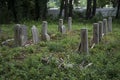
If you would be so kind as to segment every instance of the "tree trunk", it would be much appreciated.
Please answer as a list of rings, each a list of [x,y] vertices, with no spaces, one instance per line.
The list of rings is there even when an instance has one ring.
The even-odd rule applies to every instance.
[[[39,0],[35,0],[35,20],[38,20],[40,16],[40,11]]]
[[[47,0],[46,0],[42,3],[44,4],[43,11],[43,13],[42,20],[46,20],[47,18]]]
[[[72,12],[73,8],[72,1],[74,0],[69,0],[69,17],[72,17]]]
[[[96,0],[93,0],[93,6],[92,17],[94,17],[96,13],[96,9],[97,5]]]
[[[15,6],[15,0],[8,0],[8,10],[9,8],[12,12],[14,17],[14,22],[18,22],[17,13]]]
[[[87,0],[87,6],[86,15],[86,19],[89,19],[91,16],[91,6],[92,0]]]
[[[111,1],[112,3],[113,8],[115,8],[117,3],[117,0],[113,0]]]
[[[68,16],[68,0],[65,0],[65,4],[64,11],[64,19],[67,20]]]
[[[59,15],[59,19],[62,15],[62,12],[64,8],[64,0],[61,0],[60,10]]]
[[[118,0],[118,4],[117,9],[116,17],[117,19],[120,15],[120,0]]]

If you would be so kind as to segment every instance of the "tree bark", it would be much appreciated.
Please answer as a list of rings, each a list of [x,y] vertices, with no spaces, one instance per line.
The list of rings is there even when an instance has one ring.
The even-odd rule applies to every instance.
[[[43,9],[43,13],[42,20],[46,20],[47,18],[47,1],[49,0],[45,0],[43,3],[44,5]]]
[[[117,0],[111,0],[113,8],[114,8],[118,5],[115,4],[117,4]]]
[[[96,9],[97,5],[96,0],[93,0],[93,6],[92,17],[94,17],[96,13]]]
[[[15,6],[15,0],[8,0],[8,10],[9,8],[12,12],[14,17],[14,22],[18,22],[17,13]]]
[[[93,0],[87,0],[87,6],[86,15],[86,19],[89,19],[91,16],[91,9],[92,5],[91,7],[92,1]]]
[[[35,0],[35,20],[38,20],[40,16],[40,11],[39,0]]]
[[[72,17],[72,12],[73,8],[72,1],[74,0],[69,0],[69,17]]]
[[[64,19],[67,20],[68,16],[68,0],[65,0],[65,4],[64,11]]]
[[[62,12],[64,8],[64,0],[61,0],[60,10],[59,15],[59,19],[62,15]]]
[[[116,17],[117,19],[120,15],[120,0],[118,0],[118,4],[117,8]]]

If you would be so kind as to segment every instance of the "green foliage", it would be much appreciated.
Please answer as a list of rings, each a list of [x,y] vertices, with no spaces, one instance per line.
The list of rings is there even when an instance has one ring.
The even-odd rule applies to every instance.
[[[59,43],[53,43],[55,42],[51,43],[48,45],[49,52],[50,51],[51,52],[52,51],[57,52],[61,52],[65,51],[65,49],[63,45]]]
[[[84,23],[80,23],[76,21],[73,24],[72,29],[73,31],[66,33],[68,34],[62,35],[58,32],[56,32],[57,30],[57,25],[52,23],[49,24],[49,28],[50,28],[48,32],[50,33],[52,38],[50,42],[45,42],[41,41],[41,42],[35,45],[31,45],[26,47],[14,47],[12,48],[8,46],[0,46],[0,79],[3,80],[9,79],[10,80],[23,80],[21,79],[28,80],[119,80],[120,78],[120,43],[120,37],[119,28],[118,26],[120,25],[118,20],[113,23],[113,32],[106,35],[108,36],[103,38],[99,45],[97,45],[92,49],[90,49],[90,54],[88,55],[81,53],[77,52],[80,40],[80,29],[85,26],[88,28],[89,38],[89,40],[92,36],[92,25],[91,21],[93,21],[97,20],[97,19],[89,21],[85,21]],[[3,31],[7,31],[7,32],[12,35],[8,37],[13,38],[13,30],[8,28],[9,27],[13,25],[3,25],[2,28]],[[24,24],[28,24],[29,30],[33,24],[37,25],[41,25],[41,23],[32,22],[32,21],[30,22],[24,22]],[[31,32],[29,35],[29,39],[31,39]],[[8,38],[5,38],[1,40],[3,41]],[[4,35],[9,36],[5,32]],[[41,31],[39,28],[37,30]]]

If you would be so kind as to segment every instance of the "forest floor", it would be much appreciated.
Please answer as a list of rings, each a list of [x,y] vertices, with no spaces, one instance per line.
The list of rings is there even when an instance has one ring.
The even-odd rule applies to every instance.
[[[72,31],[67,33],[63,35],[61,34],[57,31],[57,27],[58,23],[56,23],[48,22],[48,34],[50,35],[51,39],[51,40],[47,42],[41,41],[37,44],[24,47],[14,47],[13,41],[12,41],[6,46],[1,45],[2,42],[8,39],[10,39],[14,38],[14,24],[2,25],[1,26],[2,32],[1,30],[0,39],[0,80],[51,80],[119,80],[120,78],[120,26],[120,21],[114,19],[113,24],[113,30],[110,34],[109,32],[106,37],[103,37],[102,41],[92,49],[89,49],[89,54],[80,53],[77,51],[80,43],[80,29],[84,28],[88,28],[88,35],[89,43],[92,38],[92,25],[93,23],[88,22],[84,23],[80,22],[73,22],[72,29]],[[32,38],[31,28],[34,24],[38,29],[40,35],[41,33],[41,26],[42,26],[40,22],[30,21],[25,21],[27,22],[23,22],[20,24],[25,24],[28,28],[28,38],[31,42]],[[64,25],[67,27],[67,24]]]

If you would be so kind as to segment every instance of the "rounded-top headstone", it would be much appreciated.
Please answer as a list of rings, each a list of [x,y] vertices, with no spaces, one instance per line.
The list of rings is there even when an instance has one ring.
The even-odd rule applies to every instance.
[[[63,24],[63,19],[59,19],[59,26],[62,26]]]
[[[33,25],[32,30],[33,39],[33,43],[36,44],[39,42],[39,36],[38,31],[35,25]]]
[[[47,41],[51,40],[50,39],[50,37],[47,32],[47,21],[43,21],[42,28],[42,36],[41,34],[42,40]]]

